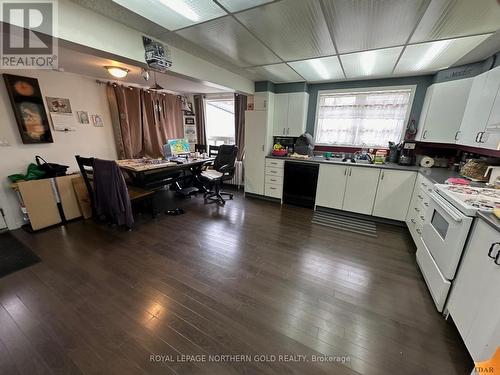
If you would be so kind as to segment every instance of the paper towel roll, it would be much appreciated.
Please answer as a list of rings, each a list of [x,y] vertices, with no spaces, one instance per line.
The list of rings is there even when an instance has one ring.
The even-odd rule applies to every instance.
[[[434,159],[430,157],[427,156],[423,156],[420,162],[420,166],[430,168],[434,165]]]

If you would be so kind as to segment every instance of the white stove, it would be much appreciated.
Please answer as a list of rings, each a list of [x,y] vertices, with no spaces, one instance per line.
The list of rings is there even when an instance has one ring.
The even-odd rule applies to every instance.
[[[500,206],[500,190],[497,189],[474,187],[459,185],[436,184],[435,187],[438,193],[462,212],[468,216],[475,216],[478,210],[485,211],[492,211],[495,207]]]

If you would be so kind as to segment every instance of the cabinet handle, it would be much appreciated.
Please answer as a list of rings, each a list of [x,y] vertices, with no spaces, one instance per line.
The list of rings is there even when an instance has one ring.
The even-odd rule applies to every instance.
[[[261,147],[262,151],[264,151],[265,146],[263,144]]]
[[[283,134],[286,135],[286,128],[283,128]]]
[[[415,219],[412,218],[411,221],[414,225],[416,223]]]
[[[429,203],[425,202],[424,203],[424,204],[427,208],[429,205]]]
[[[499,251],[496,256],[494,262],[496,264],[500,266],[500,251]]]
[[[289,128],[287,128],[287,135],[289,135]]]
[[[416,207],[414,208],[416,212],[420,212],[420,209]]]
[[[479,133],[481,134],[479,138],[479,143],[485,143],[485,141],[483,141],[483,137],[485,133],[484,131]]]
[[[494,250],[496,245],[500,245],[500,242],[496,242],[491,245],[489,250],[488,255],[490,258],[494,259],[498,258],[499,253],[500,255],[500,249],[495,256],[492,255],[493,251]]]
[[[428,185],[423,182],[421,182],[421,184],[422,186],[427,187],[427,186]]]
[[[344,174],[346,177],[347,173],[347,168],[345,168]]]
[[[421,220],[425,221],[425,217],[422,215],[420,215]]]
[[[382,171],[381,178],[382,181],[384,178],[384,171]]]
[[[422,200],[423,198],[423,196],[422,195],[418,195],[418,198]]]
[[[478,132],[476,136],[475,141],[477,143],[481,143],[481,140],[484,134],[484,132]]]
[[[418,234],[422,234],[422,231],[421,233],[420,229],[417,228],[416,230]]]
[[[352,174],[352,168],[349,168],[349,176],[353,175]]]
[[[456,132],[455,135],[454,139],[457,141],[458,139],[459,141],[459,134],[462,132],[460,130]]]
[[[428,131],[429,130],[425,130],[422,136],[423,139],[426,139],[426,135]]]
[[[276,180],[274,179],[270,179],[271,182],[276,182]]]

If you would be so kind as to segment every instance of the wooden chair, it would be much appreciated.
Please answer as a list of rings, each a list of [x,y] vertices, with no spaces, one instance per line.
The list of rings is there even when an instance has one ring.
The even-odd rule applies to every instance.
[[[209,145],[209,157],[216,157],[219,151],[220,147],[220,146]]]
[[[75,155],[80,171],[86,185],[91,203],[92,211],[92,216],[96,219],[96,209],[94,191],[93,185],[94,173],[94,158],[82,157],[79,155]],[[156,215],[153,205],[152,195],[154,194],[154,190],[149,190],[143,189],[127,184],[127,188],[130,200],[132,204],[139,201],[143,199],[150,199],[152,213],[153,218]]]

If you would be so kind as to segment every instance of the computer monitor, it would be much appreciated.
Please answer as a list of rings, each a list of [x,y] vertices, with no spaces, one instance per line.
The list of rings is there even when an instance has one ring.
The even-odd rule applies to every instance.
[[[164,145],[164,149],[165,157],[169,157],[175,155],[179,155],[188,154],[190,153],[190,149],[188,140],[185,138],[181,138],[183,139],[172,139],[168,140],[166,145]]]

